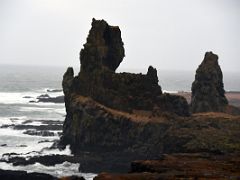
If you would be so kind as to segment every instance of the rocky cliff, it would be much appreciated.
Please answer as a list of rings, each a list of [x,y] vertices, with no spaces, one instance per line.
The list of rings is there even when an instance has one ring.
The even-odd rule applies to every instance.
[[[92,26],[88,36],[87,41],[80,53],[80,59],[81,65],[80,72],[75,76],[72,68],[68,68],[64,75],[62,84],[65,97],[65,103],[67,115],[65,120],[60,144],[64,146],[70,144],[71,149],[75,156],[81,156],[81,170],[93,172],[106,171],[116,171],[129,170],[126,166],[130,161],[138,159],[157,158],[163,153],[194,152],[205,152],[224,153],[240,151],[239,130],[240,129],[239,116],[232,116],[224,114],[201,114],[189,116],[189,107],[185,98],[175,95],[163,94],[160,86],[158,83],[157,70],[150,65],[146,74],[119,73],[115,73],[125,54],[120,30],[118,27],[108,25],[106,21],[93,19]],[[202,76],[209,80],[209,86],[219,93],[219,96],[224,95],[224,91],[219,92],[219,88],[215,89],[215,85],[221,84],[221,70],[217,69],[213,66],[214,73],[209,75],[205,75],[205,71],[200,69],[196,79],[196,86],[203,84],[201,80]],[[216,64],[216,58],[213,57],[210,64],[207,59],[207,67]],[[197,95],[192,104],[201,102],[201,96]],[[213,86],[211,76],[218,77],[213,80],[215,84]],[[224,133],[224,129],[230,129],[229,133]],[[223,101],[215,100],[221,104]],[[197,92],[194,84],[194,92]],[[201,91],[193,95],[202,93]]]
[[[67,101],[73,93],[92,98],[94,100],[108,107],[127,112],[132,112],[135,110],[164,111],[168,111],[183,116],[189,115],[187,103],[184,98],[177,96],[162,95],[161,88],[158,83],[157,70],[151,66],[149,66],[147,74],[116,73],[115,71],[122,61],[124,56],[124,49],[121,37],[121,30],[117,27],[108,25],[106,21],[93,19],[91,29],[88,36],[87,41],[80,53],[81,70],[77,76],[73,77],[73,69],[69,68],[64,76],[63,83],[63,87]],[[65,106],[69,106],[67,102]]]
[[[192,112],[207,112],[216,111],[223,112],[228,104],[228,102],[225,96],[225,92],[223,82],[223,77],[221,69],[218,63],[218,57],[217,55],[212,53],[213,52],[207,52],[205,55],[204,59],[197,69],[195,77],[195,81],[192,84],[192,91],[191,106]]]

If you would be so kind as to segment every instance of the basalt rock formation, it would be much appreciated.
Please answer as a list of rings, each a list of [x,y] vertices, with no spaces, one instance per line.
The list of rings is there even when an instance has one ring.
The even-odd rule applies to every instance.
[[[73,68],[68,68],[64,75],[62,84],[65,97],[66,115],[60,145],[65,146],[69,143],[73,154],[78,157],[81,157],[80,170],[86,172],[92,172],[107,171],[120,172],[129,170],[127,164],[136,159],[145,159],[158,158],[162,153],[197,152],[212,152],[217,153],[240,152],[240,145],[239,134],[240,124],[239,117],[236,117],[224,114],[195,114],[190,117],[189,108],[186,99],[177,95],[163,94],[161,88],[158,83],[157,70],[150,65],[146,74],[118,73],[114,73],[122,61],[125,54],[120,29],[117,27],[108,25],[106,21],[93,19],[92,26],[88,36],[87,41],[80,53],[81,68],[77,76],[74,76]],[[219,92],[219,88],[215,89],[214,88],[216,84],[223,88],[221,70],[212,65],[216,64],[216,59],[207,57],[206,65],[213,69],[205,75],[205,69],[199,68],[197,77],[196,86],[203,83],[201,73],[209,84],[205,87],[214,89],[214,94],[224,95],[224,91]],[[198,95],[195,85],[193,85],[197,103],[202,96]],[[225,128],[229,130],[228,133],[224,133]],[[225,104],[218,100],[218,104]],[[212,76],[215,84],[212,85]]]
[[[121,37],[121,30],[117,27],[108,25],[106,21],[93,19],[91,29],[88,36],[87,41],[80,53],[81,70],[78,75],[74,77],[73,69],[69,68],[65,74],[63,80],[63,88],[66,98],[65,97],[65,103],[73,93],[91,98],[96,101],[108,107],[127,112],[133,112],[133,110],[151,110],[168,111],[183,116],[189,115],[187,103],[184,98],[177,96],[166,96],[168,95],[161,96],[162,94],[161,88],[158,84],[157,70],[151,66],[148,69],[147,74],[116,73],[115,71],[122,61],[125,54],[123,44]],[[67,102],[65,106],[69,106]]]
[[[223,77],[221,69],[218,63],[218,57],[217,55],[212,53],[213,52],[207,52],[205,55],[203,62],[201,63],[196,72],[195,79],[195,80],[192,84],[192,91],[191,106],[192,112],[210,112],[212,111],[223,112],[225,108],[228,104],[228,102],[225,96],[225,92],[223,82]]]
[[[120,30],[118,27],[108,25],[106,21],[93,19],[92,26],[83,49],[81,50],[80,55],[81,68],[77,76],[74,76],[73,68],[68,68],[64,75],[62,84],[65,97],[65,104],[67,113],[63,129],[63,135],[61,139],[61,144],[65,145],[70,143],[73,154],[79,154],[84,150],[93,152],[107,151],[111,152],[116,151],[136,152],[145,156],[153,151],[156,151],[156,144],[152,142],[159,142],[167,126],[163,124],[155,126],[155,122],[160,122],[168,116],[174,117],[177,116],[189,116],[189,110],[187,102],[185,98],[175,95],[163,94],[161,88],[158,83],[157,70],[150,65],[148,69],[147,74],[115,73],[115,71],[122,61],[125,54]],[[157,148],[162,149],[161,144]]]

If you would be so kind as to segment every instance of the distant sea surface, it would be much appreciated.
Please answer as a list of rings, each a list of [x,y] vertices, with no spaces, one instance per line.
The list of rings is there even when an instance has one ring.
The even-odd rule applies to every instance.
[[[62,77],[65,72],[67,68],[61,67],[44,67],[22,66],[4,65],[0,65],[0,92],[27,92],[38,91],[42,89],[52,89],[56,88],[57,89],[61,88]],[[187,71],[165,70],[157,69],[158,73],[159,84],[164,91],[184,91],[191,92],[191,85],[194,80],[195,76],[195,71]],[[238,72],[223,72],[224,87],[226,91],[240,91],[240,71]],[[146,70],[136,69],[121,69],[116,72],[146,73]],[[74,68],[75,72],[75,76],[79,73],[79,68]]]
[[[47,149],[52,145],[54,141],[59,139],[61,130],[53,130],[55,136],[41,136],[25,134],[24,132],[30,129],[17,129],[15,125],[28,125],[33,128],[42,125],[48,125],[49,122],[62,124],[64,120],[66,112],[65,111],[64,103],[54,104],[56,103],[31,103],[28,101],[36,101],[38,96],[43,94],[47,94],[53,97],[63,95],[63,91],[53,92],[49,92],[49,90],[60,90],[61,86],[62,76],[67,68],[57,67],[38,67],[26,66],[0,65],[0,158],[7,158],[6,153],[18,153],[18,156],[24,156],[22,157],[51,154],[63,154],[70,155],[71,153],[69,148],[63,151]],[[168,92],[187,91],[191,91],[191,85],[194,79],[195,71],[166,71],[158,69],[159,84],[161,85],[163,91]],[[67,163],[68,162],[54,166],[47,167],[37,163],[32,165],[24,166],[14,166],[0,161],[0,169],[15,169],[48,173],[57,176],[70,175],[74,174],[78,175],[82,175],[87,179],[92,179],[95,175],[93,174],[78,173],[79,164]],[[224,73],[224,80],[225,90],[230,91],[240,91],[240,73]],[[144,71],[138,70],[126,70],[126,72],[140,72],[144,73]],[[79,68],[75,68],[75,74],[79,73]],[[125,70],[118,70],[122,72]]]

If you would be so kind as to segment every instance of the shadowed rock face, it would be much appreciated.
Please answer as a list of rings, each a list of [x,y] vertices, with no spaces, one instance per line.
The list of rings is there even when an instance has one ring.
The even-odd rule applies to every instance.
[[[189,116],[189,110],[187,102],[185,98],[175,95],[163,94],[161,88],[158,84],[157,70],[150,65],[146,74],[119,73],[115,73],[116,69],[122,61],[124,56],[124,49],[119,28],[110,26],[103,20],[100,21],[93,19],[92,26],[86,43],[80,54],[81,70],[76,77],[71,67],[64,73],[62,85],[65,96],[66,116],[63,128],[63,135],[59,144],[64,146],[69,144],[72,151],[76,156],[83,157],[81,161],[81,170],[87,172],[87,171],[94,172],[100,169],[103,171],[125,171],[130,161],[137,159],[145,159],[158,158],[161,153],[194,152],[217,152],[222,153],[239,151],[239,117],[235,117],[221,113],[200,113]],[[217,62],[217,56],[211,53],[207,53],[205,58],[197,71],[195,82],[193,84],[193,107],[197,109],[206,108],[213,108],[214,105],[221,107],[228,103],[224,99],[224,91],[222,81],[222,74]],[[228,134],[223,130],[228,129]],[[212,98],[210,102],[208,98]]]
[[[84,45],[84,49],[82,49],[80,53],[81,71],[83,71],[90,72],[95,70],[96,69],[102,68],[102,66],[109,69],[110,70],[115,71],[122,61],[124,56],[125,56],[124,51],[123,43],[121,37],[121,33],[120,29],[116,26],[109,26],[106,21],[102,20],[95,20],[93,17],[92,26],[88,36],[87,41]]]
[[[195,80],[192,84],[192,95],[191,104],[192,112],[198,112],[223,111],[228,102],[225,96],[225,92],[223,82],[223,77],[221,69],[218,63],[218,57],[217,55],[212,53],[213,52],[207,52],[205,55],[203,62],[201,63],[196,72],[195,79]]]
[[[83,151],[93,152],[97,154],[106,152],[110,153],[115,151],[121,153],[123,152],[127,154],[131,153],[144,157],[151,155],[155,155],[162,151],[162,143],[154,144],[157,142],[162,141],[162,137],[169,126],[162,122],[168,117],[175,119],[174,116],[189,116],[189,110],[187,102],[183,97],[167,94],[162,94],[162,90],[158,83],[157,70],[150,65],[146,74],[119,73],[115,73],[116,69],[122,61],[124,56],[124,49],[121,37],[121,32],[119,28],[108,25],[106,21],[93,19],[92,26],[88,36],[87,41],[80,53],[81,70],[75,78],[73,69],[69,67],[64,75],[62,84],[65,97],[65,104],[67,113],[63,127],[63,135],[61,139],[61,144],[65,145],[70,144],[71,149],[74,154],[79,154]],[[127,157],[129,159],[132,155]]]
[[[65,74],[63,80],[63,89],[66,96],[70,95],[74,93],[79,95],[91,97],[98,102],[106,106],[123,111],[130,112],[134,110],[147,110],[151,111],[158,108],[158,112],[163,111],[168,111],[185,116],[189,114],[187,103],[184,98],[177,96],[170,97],[174,100],[174,102],[169,99],[171,98],[159,98],[162,94],[161,88],[158,84],[157,70],[151,66],[148,69],[147,74],[115,73],[116,69],[122,61],[124,56],[124,49],[120,29],[116,26],[109,26],[106,21],[93,19],[91,29],[88,36],[87,41],[80,53],[81,70],[77,76],[73,78],[73,69],[69,68]],[[66,104],[66,108],[68,108],[68,102],[70,98],[66,97],[65,100]]]

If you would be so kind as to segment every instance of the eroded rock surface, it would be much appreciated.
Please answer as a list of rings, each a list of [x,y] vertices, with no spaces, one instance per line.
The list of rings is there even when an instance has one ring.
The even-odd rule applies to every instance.
[[[63,129],[63,135],[62,140],[63,144],[69,143],[74,153],[85,147],[89,147],[96,150],[109,148],[109,150],[118,148],[123,150],[128,148],[137,142],[141,144],[136,145],[140,147],[144,140],[140,140],[144,133],[139,132],[131,135],[129,132],[135,133],[133,128],[140,125],[133,121],[136,119],[148,119],[150,125],[153,117],[171,116],[189,116],[189,110],[187,102],[183,97],[177,96],[173,96],[169,94],[162,94],[162,90],[158,83],[157,70],[150,65],[146,74],[119,73],[115,73],[115,71],[122,61],[125,54],[120,29],[116,26],[110,26],[106,21],[93,19],[92,26],[88,36],[87,41],[80,53],[81,70],[78,75],[74,77],[74,73],[72,68],[68,68],[63,77],[63,91],[65,95],[65,104],[67,114]],[[105,132],[111,128],[117,130],[114,132],[94,134],[96,132]],[[158,128],[160,133],[164,126]],[[149,148],[152,149],[153,145],[149,144]],[[134,116],[140,116],[137,118]]]
[[[218,63],[218,57],[217,55],[212,53],[213,52],[207,52],[205,55],[204,59],[197,69],[195,77],[195,80],[192,85],[192,91],[191,106],[192,112],[207,112],[216,111],[223,112],[228,102],[225,96],[225,92],[223,82],[223,77],[221,69]]]
[[[134,110],[148,110],[159,109],[159,111],[168,111],[183,116],[189,115],[187,103],[184,98],[177,96],[170,97],[175,101],[169,100],[169,96],[165,97],[161,97],[162,93],[161,88],[158,84],[157,70],[151,66],[148,69],[147,74],[116,73],[115,71],[122,61],[125,54],[120,30],[117,26],[109,26],[106,21],[93,19],[91,29],[88,36],[87,41],[80,53],[81,70],[78,75],[74,77],[73,69],[69,68],[65,74],[63,80],[63,88],[66,98],[65,97],[66,106],[68,106],[68,101],[73,93],[84,96],[87,96],[104,105],[122,111],[131,112]]]
[[[63,90],[65,95],[66,117],[63,128],[63,134],[60,143],[63,147],[69,144],[74,155],[83,157],[80,162],[80,170],[84,172],[92,172],[105,171],[120,172],[127,171],[127,166],[133,159],[147,159],[158,158],[163,153],[183,153],[207,152],[223,154],[233,152],[240,152],[239,130],[240,126],[239,116],[233,116],[219,113],[207,114],[195,114],[189,117],[189,108],[186,99],[177,95],[163,94],[161,88],[158,83],[157,70],[150,65],[146,74],[119,73],[115,73],[116,69],[122,61],[124,56],[124,49],[120,29],[109,25],[103,20],[97,20],[93,19],[92,26],[86,43],[80,53],[81,71],[75,76],[72,68],[68,68],[63,77]],[[211,53],[207,55],[204,61],[197,71],[196,80],[193,86],[196,101],[191,102],[195,108],[195,102],[198,110],[198,102],[207,99],[208,95],[205,91],[205,87],[211,90],[213,101],[219,105],[219,110],[224,104],[224,93],[221,70],[217,63],[217,57]],[[197,87],[203,85],[203,91],[198,92]],[[212,104],[208,105],[211,109]],[[228,133],[224,132],[227,128]],[[209,68],[213,70],[208,71]]]

